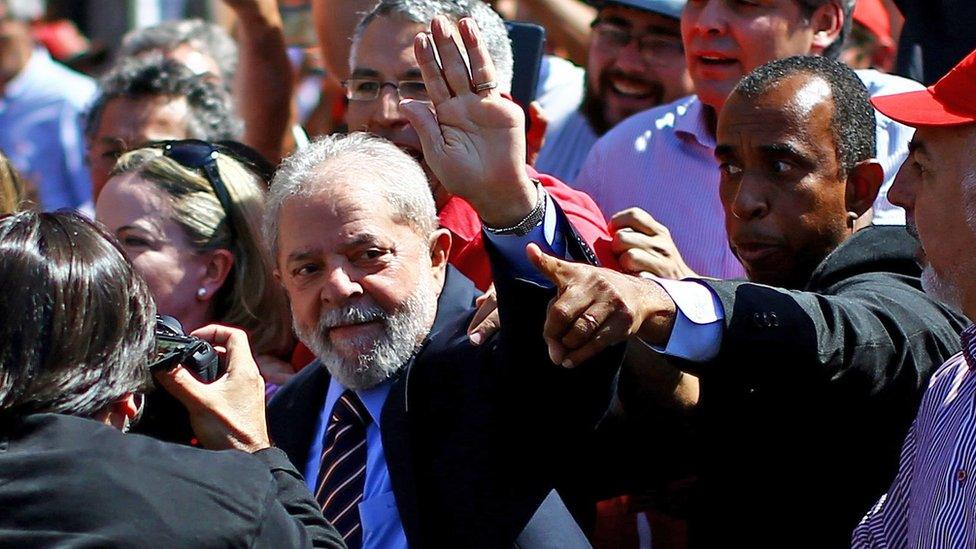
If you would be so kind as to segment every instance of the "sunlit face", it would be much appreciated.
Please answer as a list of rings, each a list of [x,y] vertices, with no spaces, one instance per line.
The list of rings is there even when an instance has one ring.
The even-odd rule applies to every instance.
[[[692,83],[688,74],[682,49],[679,21],[659,14],[610,4],[600,10],[592,30],[587,63],[587,95],[584,110],[594,129],[602,133],[632,114],[693,93]],[[618,37],[622,38],[629,33],[631,40],[625,45],[620,45]],[[644,46],[638,46],[638,40],[644,42]]]
[[[109,174],[119,156],[150,141],[177,139],[187,139],[188,131],[189,107],[185,99],[165,96],[152,96],[133,99],[121,97],[112,99],[107,102],[101,116],[97,131],[88,142],[87,157],[90,165],[94,197],[97,199],[109,178]]]
[[[925,272],[922,279],[926,289],[937,297],[958,307],[964,307],[976,297],[976,285],[971,281],[976,264],[972,251],[976,245],[976,165],[971,154],[976,140],[976,124],[957,127],[918,127],[910,146],[910,153],[897,175],[888,195],[892,203],[905,208],[909,230],[917,234],[924,249]]]
[[[96,202],[96,218],[118,239],[138,272],[145,278],[156,301],[159,313],[175,317],[183,323],[185,329],[191,330],[204,324],[207,306],[197,299],[196,293],[207,271],[207,258],[193,248],[185,232],[173,219],[173,212],[168,197],[152,183],[132,172],[110,178]]]
[[[802,74],[784,79],[758,98],[749,98],[733,93],[718,120],[716,156],[721,164],[720,196],[725,210],[725,223],[731,247],[753,281],[790,288],[802,288],[821,261],[847,237],[846,179],[842,177],[830,122],[833,110],[829,85],[818,78]]]
[[[413,52],[413,42],[416,34],[427,30],[426,26],[393,17],[378,17],[370,23],[353,49],[352,66],[352,78],[364,77],[375,78],[383,82],[415,81],[422,80],[420,70]],[[371,101],[350,101],[347,108],[346,121],[350,131],[367,131],[387,139],[418,160],[428,176],[438,209],[448,200],[449,195],[433,175],[424,162],[419,136],[409,124],[398,108],[399,99],[397,90],[392,86],[383,86],[378,97]]]
[[[798,0],[689,0],[682,15],[681,27],[688,70],[694,83],[696,93],[703,103],[719,110],[740,79],[757,67],[775,59],[812,53],[814,32],[809,19],[801,11]]]
[[[436,297],[440,292],[445,266],[439,255],[433,261],[432,243],[411,226],[395,217],[388,202],[377,198],[377,193],[354,187],[359,181],[349,181],[348,185],[336,184],[313,195],[286,199],[279,214],[278,252],[276,273],[289,295],[295,328],[300,337],[319,357],[332,374],[346,387],[363,388],[375,385],[400,368],[430,329],[436,310]]]

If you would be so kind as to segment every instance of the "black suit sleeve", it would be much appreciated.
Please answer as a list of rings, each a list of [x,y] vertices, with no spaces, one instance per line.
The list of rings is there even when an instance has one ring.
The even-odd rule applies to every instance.
[[[311,547],[342,548],[346,547],[340,535],[323,517],[319,507],[308,490],[301,476],[281,450],[274,448],[269,448],[257,452],[252,455],[267,465],[274,479],[274,489],[268,498],[266,511],[253,544],[256,547]]]
[[[958,349],[957,333],[962,326],[959,316],[927,297],[904,277],[888,273],[871,273],[853,277],[841,283],[827,294],[783,290],[746,282],[710,281],[706,283],[718,296],[725,310],[725,329],[719,356],[711,362],[697,365],[683,362],[682,367],[706,379],[717,376],[737,380],[747,387],[790,387],[797,383],[826,382],[849,394],[872,395],[895,387],[912,392],[922,386],[932,368]]]

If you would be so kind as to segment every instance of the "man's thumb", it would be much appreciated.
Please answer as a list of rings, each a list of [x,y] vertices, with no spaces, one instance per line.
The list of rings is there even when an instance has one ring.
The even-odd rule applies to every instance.
[[[545,253],[535,243],[531,243],[525,248],[529,259],[536,268],[548,279],[558,286],[562,285],[566,275],[564,264],[569,263],[565,261]]]

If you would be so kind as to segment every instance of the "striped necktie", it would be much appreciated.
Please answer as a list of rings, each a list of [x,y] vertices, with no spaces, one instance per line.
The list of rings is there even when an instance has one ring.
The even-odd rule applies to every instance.
[[[361,520],[357,505],[363,500],[366,462],[366,428],[371,421],[371,417],[359,398],[352,390],[346,390],[335,403],[326,431],[317,481],[316,498],[322,509],[323,514],[341,534],[350,549],[357,549],[362,546],[363,536]]]

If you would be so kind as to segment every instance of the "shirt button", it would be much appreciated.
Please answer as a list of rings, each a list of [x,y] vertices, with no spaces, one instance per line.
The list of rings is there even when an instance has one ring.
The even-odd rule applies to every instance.
[[[958,482],[963,482],[967,479],[968,475],[967,471],[963,469],[959,469],[956,473],[956,478]]]

